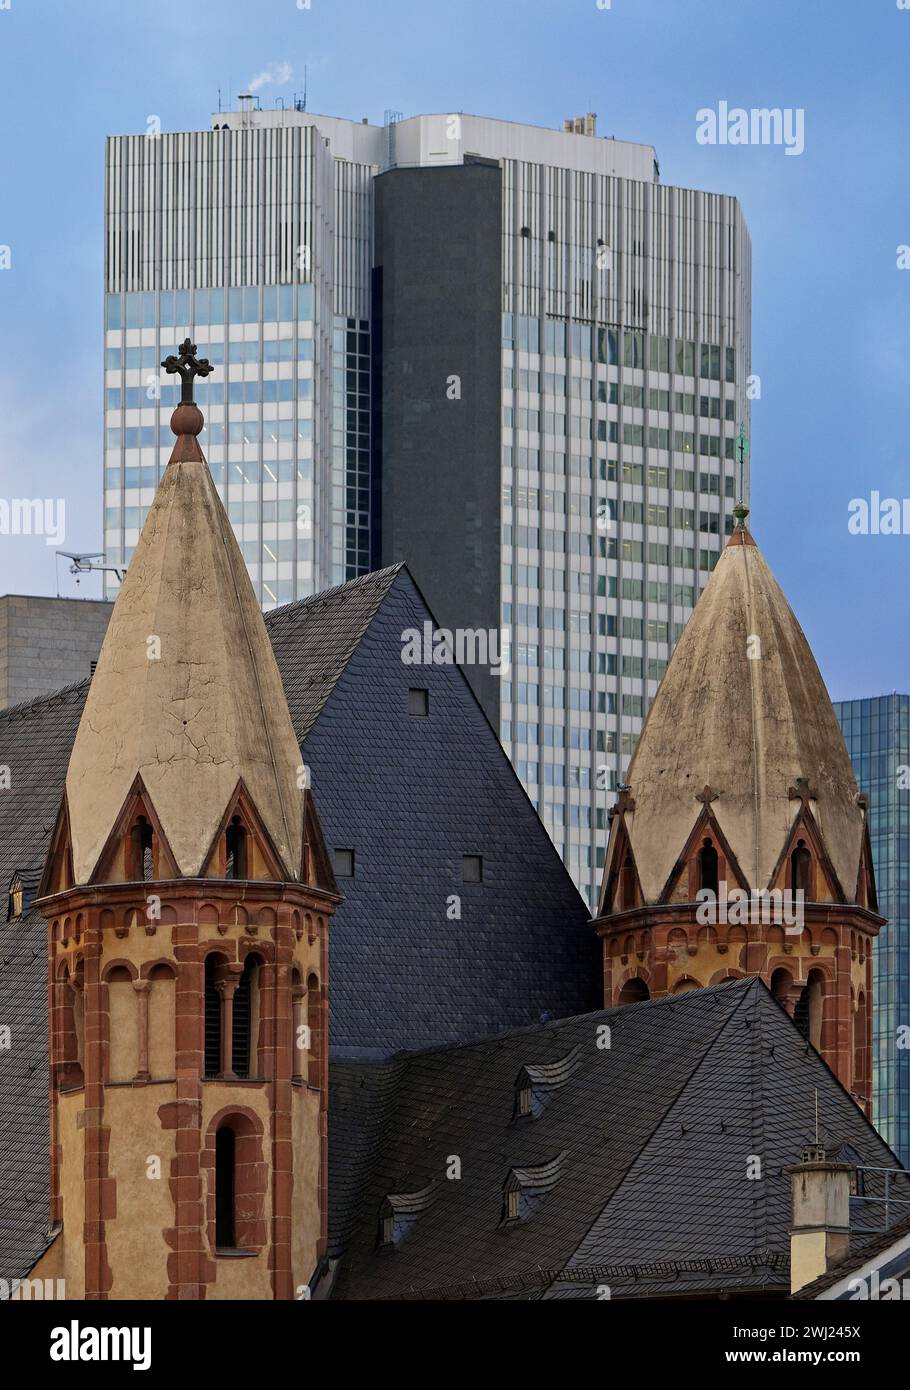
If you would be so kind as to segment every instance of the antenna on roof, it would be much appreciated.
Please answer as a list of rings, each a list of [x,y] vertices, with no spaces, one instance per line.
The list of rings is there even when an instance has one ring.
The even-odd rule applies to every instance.
[[[126,567],[94,563],[99,560],[103,561],[106,557],[106,552],[84,553],[75,553],[59,550],[55,553],[57,558],[62,557],[70,560],[69,572],[77,577],[76,581],[78,586],[80,581],[78,576],[84,573],[97,572],[109,572],[115,574],[118,580],[122,583]],[[59,594],[59,577],[58,579],[58,598]]]

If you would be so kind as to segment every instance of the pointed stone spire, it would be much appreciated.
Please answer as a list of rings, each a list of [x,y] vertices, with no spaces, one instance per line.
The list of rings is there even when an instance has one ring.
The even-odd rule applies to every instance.
[[[767,888],[800,803],[796,789],[804,787],[843,891],[850,902],[857,882],[865,824],[852,765],[825,685],[802,630],[746,525],[743,506],[740,520],[720,558],[680,638],[641,732],[627,775],[634,811],[626,820],[630,844],[646,902],[656,902],[703,809],[698,788],[710,787],[711,809],[751,887]]]
[[[205,420],[192,397],[193,379],[212,370],[207,362],[199,362],[189,339],[162,365],[182,377],[183,395],[170,420],[176,441],[118,595],[71,755],[66,786],[75,883],[88,882],[137,776],[141,777],[182,876],[198,876],[241,778],[291,879],[299,876],[303,834],[302,793],[298,788],[299,751],[278,669],[244,561],[198,441]]]

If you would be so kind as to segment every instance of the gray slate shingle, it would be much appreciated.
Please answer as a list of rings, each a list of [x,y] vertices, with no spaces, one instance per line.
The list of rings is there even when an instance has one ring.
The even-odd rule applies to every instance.
[[[341,1298],[474,1297],[596,1298],[599,1285],[609,1285],[613,1298],[730,1290],[787,1292],[791,1182],[785,1172],[814,1136],[815,1092],[830,1147],[850,1143],[866,1163],[897,1168],[898,1161],[760,981],[752,979],[510,1033],[469,1045],[403,1056],[379,1071],[338,1062],[332,1069],[330,1153],[336,1162],[357,1138],[361,1114],[368,1113],[369,1141],[361,1140],[361,1190],[330,1191],[337,1254],[343,1239],[347,1247],[334,1295]],[[377,1248],[379,1211],[388,1193],[417,1191],[436,1178],[442,1192],[392,1254]],[[525,1221],[503,1226],[503,1189],[510,1171],[546,1163],[566,1152],[558,1179]],[[582,1059],[534,1120],[514,1118],[515,1083],[525,1067],[557,1062],[577,1048]],[[454,1154],[461,1160],[461,1180],[445,1181],[446,1164]],[[605,1024],[612,1030],[610,1050],[597,1047],[598,1030]],[[748,1177],[751,1156],[761,1159],[762,1178]]]

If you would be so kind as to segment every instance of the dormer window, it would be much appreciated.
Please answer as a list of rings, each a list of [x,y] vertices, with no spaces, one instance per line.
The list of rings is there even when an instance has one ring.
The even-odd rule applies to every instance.
[[[7,921],[22,916],[24,905],[24,885],[21,877],[16,876],[12,879],[9,888]]]
[[[533,1167],[512,1169],[507,1176],[504,1186],[501,1224],[506,1225],[525,1220],[532,1215],[538,1206],[557,1183],[568,1159],[568,1150],[564,1150],[549,1162]]]
[[[383,1250],[393,1250],[401,1244],[422,1214],[428,1210],[436,1199],[438,1183],[434,1180],[421,1189],[407,1193],[391,1194],[385,1198],[380,1209],[378,1247]]]
[[[513,1120],[538,1118],[554,1095],[570,1080],[581,1063],[582,1056],[580,1047],[576,1046],[567,1054],[551,1062],[539,1064],[527,1064],[522,1067],[516,1079]]]
[[[226,832],[226,878],[239,880],[247,879],[247,834],[239,816],[234,816]]]

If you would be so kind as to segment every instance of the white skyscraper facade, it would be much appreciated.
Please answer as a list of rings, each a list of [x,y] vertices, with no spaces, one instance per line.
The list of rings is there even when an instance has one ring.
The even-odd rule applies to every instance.
[[[732,525],[732,508],[742,486],[735,442],[740,421],[749,435],[751,251],[744,219],[735,198],[661,185],[653,148],[596,137],[592,117],[557,131],[455,114],[396,119],[377,126],[289,110],[258,111],[248,100],[201,132],[111,137],[106,162],[105,542],[108,564],[126,565],[170,450],[168,421],[176,396],[157,366],[188,335],[218,369],[196,389],[207,420],[202,442],[263,607],[286,603],[398,559],[407,560],[443,626],[510,631],[511,671],[466,671],[580,889],[593,901],[611,804],[657,682]]]

